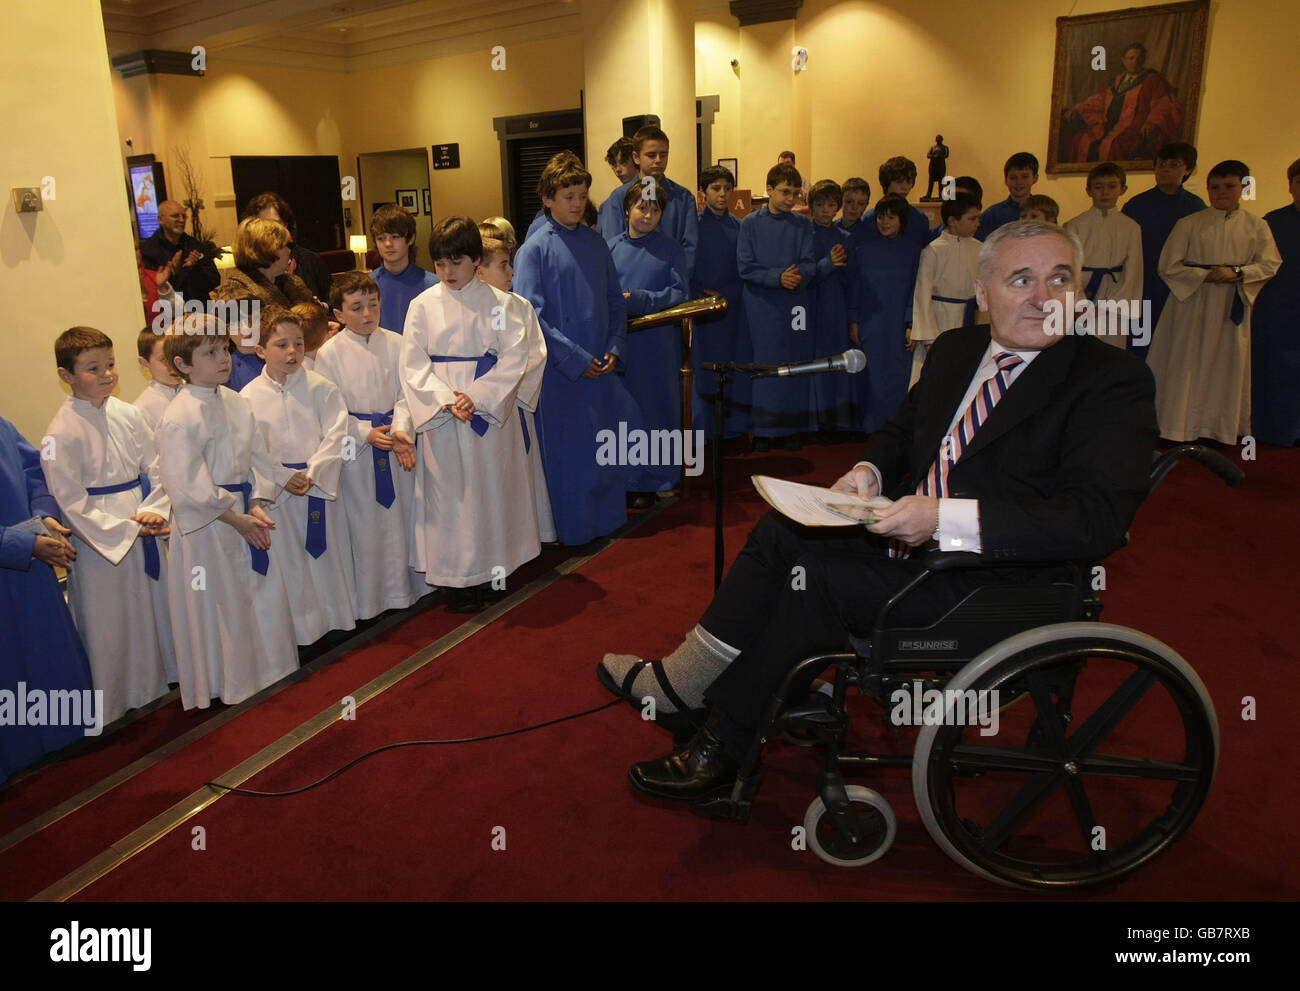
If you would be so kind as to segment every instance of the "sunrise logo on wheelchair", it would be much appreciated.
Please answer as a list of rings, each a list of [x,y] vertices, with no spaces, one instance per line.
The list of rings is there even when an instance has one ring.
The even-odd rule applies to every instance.
[[[980,736],[996,736],[999,730],[1000,692],[996,690],[926,689],[921,681],[917,680],[909,687],[899,687],[890,694],[890,722],[895,726],[948,725],[980,726]]]
[[[1044,304],[1045,316],[1042,332],[1054,336],[1085,336],[1132,337],[1134,346],[1145,347],[1150,344],[1152,328],[1150,300],[1105,299],[1096,301],[1085,298],[1077,299],[1072,291],[1067,291],[1064,303],[1055,299],[1048,299]],[[1073,320],[1067,319],[1067,314],[1074,314]]]

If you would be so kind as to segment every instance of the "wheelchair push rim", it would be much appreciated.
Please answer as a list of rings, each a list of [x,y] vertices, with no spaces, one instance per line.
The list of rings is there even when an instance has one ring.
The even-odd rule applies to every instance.
[[[1019,706],[1001,708],[996,739],[982,738],[979,725],[961,725],[961,715],[922,728],[913,757],[913,794],[926,829],[948,855],[971,872],[1001,884],[1029,889],[1073,888],[1115,880],[1152,860],[1186,831],[1203,805],[1213,779],[1218,757],[1218,729],[1212,701],[1191,666],[1171,648],[1139,631],[1105,624],[1083,622],[1056,624],[1027,631],[991,647],[965,667],[946,685],[947,698],[998,698],[981,693],[1027,691],[1029,696]]]

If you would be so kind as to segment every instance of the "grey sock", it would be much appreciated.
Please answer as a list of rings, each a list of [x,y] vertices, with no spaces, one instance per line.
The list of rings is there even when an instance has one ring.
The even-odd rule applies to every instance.
[[[720,640],[697,625],[677,648],[662,660],[665,674],[674,691],[691,708],[703,707],[705,690],[738,654],[739,650]],[[653,670],[645,666],[633,682],[632,692],[637,698],[653,697],[657,711],[676,712],[678,708],[665,695]],[[604,655],[602,664],[620,687],[628,672],[641,659],[636,655],[611,654]]]

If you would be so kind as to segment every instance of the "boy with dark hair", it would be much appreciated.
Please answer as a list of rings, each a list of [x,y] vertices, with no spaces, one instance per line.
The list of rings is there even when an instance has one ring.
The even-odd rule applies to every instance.
[[[199,332],[167,336],[164,353],[186,384],[166,410],[156,432],[161,482],[171,501],[173,515],[168,550],[168,597],[183,708],[208,708],[215,697],[233,706],[297,669],[298,659],[286,583],[295,579],[270,563],[272,521],[264,509],[280,492],[275,477],[285,471],[272,461],[247,399],[223,386],[230,375],[230,353],[218,322],[211,315],[196,321]]]
[[[342,328],[318,351],[315,370],[337,385],[348,412],[349,456],[343,458],[339,494],[353,539],[351,549],[357,618],[367,620],[389,609],[405,609],[429,591],[422,575],[411,567],[410,522],[413,510],[415,453],[409,415],[401,384],[402,335],[380,327],[381,299],[377,284],[367,273],[356,271],[339,274],[331,288],[331,311]]]
[[[544,197],[545,176],[548,170],[559,167],[562,162],[575,163],[579,169],[583,168],[581,161],[576,154],[566,149],[559,152],[552,156],[538,181],[537,194],[539,200]],[[526,241],[545,225],[548,219],[548,214],[543,204],[538,210],[527,230],[524,239]]]
[[[140,410],[112,396],[118,381],[111,338],[96,329],[78,326],[62,333],[54,344],[59,378],[72,390],[52,419],[42,443],[42,466],[49,491],[62,509],[78,559],[68,575],[68,602],[89,657],[94,687],[104,692],[98,715],[104,725],[166,693],[168,681],[176,678],[176,659],[171,638],[165,572],[156,538],[165,535],[171,505],[160,483],[153,433]]]
[[[1030,196],[1021,204],[1020,219],[1055,224],[1059,224],[1059,206],[1053,198],[1042,194],[1035,194]]]
[[[415,219],[407,210],[395,204],[385,204],[375,211],[370,223],[370,231],[382,264],[370,273],[379,289],[381,302],[380,325],[399,334],[403,334],[408,309],[412,300],[439,281],[435,275],[416,264],[418,249],[415,243],[417,232]]]
[[[1127,188],[1125,171],[1113,162],[1104,162],[1090,169],[1085,188],[1093,202],[1092,208],[1066,222],[1064,228],[1079,238],[1084,250],[1083,269],[1084,276],[1083,296],[1092,301],[1128,301],[1139,306],[1143,295],[1143,274],[1141,232],[1137,223],[1118,210],[1118,201]],[[1128,325],[1119,325],[1119,316],[1103,307],[1096,311],[1095,334],[1108,343],[1124,349],[1128,343]],[[1130,312],[1131,319],[1140,319],[1141,313]]]
[[[1260,289],[1282,266],[1269,224],[1240,208],[1243,179],[1251,173],[1245,163],[1231,159],[1217,164],[1206,179],[1211,207],[1178,220],[1158,261],[1160,274],[1172,290],[1147,359],[1156,380],[1156,404],[1161,436],[1177,442],[1207,437],[1231,446],[1250,431],[1250,340],[1253,303]]]
[[[691,279],[691,298],[719,295],[727,301],[727,311],[721,319],[709,321],[706,329],[695,335],[692,345],[692,360],[695,394],[692,406],[692,428],[705,431],[706,438],[712,438],[716,376],[700,367],[705,362],[733,361],[744,364],[752,360],[752,346],[743,313],[743,284],[739,275],[736,246],[742,222],[728,209],[735,179],[729,169],[714,165],[701,170],[698,186],[704,197],[705,207],[698,215],[699,240],[696,267]],[[753,426],[750,411],[751,388],[749,376],[737,375],[728,383],[724,437],[747,434]]]
[[[954,178],[953,189],[953,197],[964,193],[971,196],[982,211],[983,195],[982,186],[977,179],[971,176],[959,176]],[[941,215],[939,223],[929,230],[929,240],[932,241],[939,237],[946,229],[946,224]],[[945,200],[952,197],[943,196]]]
[[[906,239],[905,230],[912,220],[911,209],[902,196],[883,196],[872,213],[878,236],[865,239],[855,247],[856,287],[850,299],[848,316],[851,328],[856,326],[867,360],[865,391],[867,395],[862,429],[872,432],[895,414],[907,393],[911,364],[907,334],[913,319],[913,296],[920,251],[915,243]]]
[[[634,182],[647,186],[646,178],[667,188],[668,200],[660,226],[663,232],[682,247],[688,275],[693,271],[698,237],[698,220],[695,196],[691,191],[667,178],[666,171],[669,155],[669,138],[659,127],[647,126],[638,130],[632,139],[634,145],[633,158],[639,174],[615,190],[600,207],[596,228],[607,243],[616,238],[627,229],[622,206],[629,186]]]
[[[850,243],[875,227],[871,224],[862,225],[863,218],[870,204],[870,187],[868,181],[860,177],[851,177],[841,185],[842,203],[842,213],[840,219],[836,221],[837,225],[849,235]]]
[[[921,251],[913,296],[912,325],[907,335],[908,346],[913,352],[910,386],[917,382],[931,344],[945,331],[974,324],[976,320],[975,280],[980,244],[974,236],[979,227],[980,205],[970,194],[959,193],[954,199],[943,201],[940,212],[946,230]]]
[[[762,209],[747,216],[741,223],[737,248],[740,275],[744,283],[745,310],[756,363],[775,365],[813,358],[809,284],[818,271],[811,219],[793,211],[803,179],[792,164],[777,164],[767,174],[768,202]],[[773,437],[787,450],[801,449],[800,433],[816,424],[811,414],[811,386],[806,377],[783,378],[771,377],[753,381],[754,448],[761,451],[770,449]]]
[[[149,375],[150,382],[132,404],[142,412],[151,433],[155,431],[162,414],[180,389],[182,382],[167,362],[164,353],[164,335],[157,332],[151,327],[145,327],[139,333],[137,339],[138,362],[141,370]]]
[[[911,160],[903,156],[895,156],[888,159],[879,167],[878,176],[883,196],[898,196],[906,202],[907,198],[915,184],[917,176],[916,166]],[[929,240],[929,221],[925,213],[915,206],[909,206],[910,219],[903,227],[905,238],[917,246],[918,252]],[[868,220],[874,219],[870,214]]]
[[[414,554],[416,570],[424,572],[426,584],[455,588],[454,612],[478,611],[505,589],[506,576],[540,553],[539,525],[517,396],[529,367],[528,313],[525,301],[480,281],[475,274],[484,252],[477,224],[465,217],[453,217],[436,224],[428,247],[441,283],[413,301],[402,346],[402,385],[417,438]]]
[[[1265,215],[1283,262],[1281,269],[1259,294],[1253,318],[1252,359],[1252,428],[1254,436],[1262,442],[1290,447],[1300,439],[1300,334],[1296,333],[1300,318],[1300,158],[1286,169],[1292,203],[1278,208]]]
[[[1032,187],[1038,180],[1039,162],[1036,156],[1028,152],[1020,152],[1009,157],[1004,165],[1004,179],[1009,191],[1008,198],[988,208],[981,216],[979,231],[976,235],[981,242],[997,228],[1020,219],[1020,206],[1032,193]]]
[[[1196,148],[1187,142],[1173,142],[1160,149],[1154,160],[1155,187],[1129,199],[1121,209],[1124,214],[1139,224],[1142,234],[1144,291],[1151,304],[1151,325],[1156,327],[1169,295],[1169,288],[1159,274],[1158,267],[1161,252],[1175,224],[1184,217],[1206,208],[1205,201],[1185,188],[1186,181],[1194,171],[1198,156]],[[1150,345],[1133,349],[1146,356]]]
[[[597,433],[604,428],[617,431],[620,420],[635,419],[635,407],[619,376],[611,375],[627,347],[626,304],[608,247],[597,232],[580,224],[592,178],[579,161],[572,159],[549,162],[539,183],[547,223],[521,246],[515,260],[514,290],[532,305],[545,335],[548,357],[536,419],[559,541],[569,545],[583,544],[627,522],[623,467],[599,464]]]
[[[833,222],[842,202],[841,187],[832,180],[820,180],[812,186],[808,197],[814,235],[814,252],[820,266],[810,285],[813,296],[812,353],[818,358],[861,346],[854,327],[850,332],[847,309],[854,272],[850,265],[851,235]],[[812,405],[818,428],[816,442],[833,442],[833,431],[859,431],[861,418],[858,376],[845,372],[833,372],[812,376]]]
[[[631,138],[620,137],[608,148],[605,154],[605,160],[615,175],[620,185],[628,182],[637,176],[638,170],[634,157],[635,145]]]

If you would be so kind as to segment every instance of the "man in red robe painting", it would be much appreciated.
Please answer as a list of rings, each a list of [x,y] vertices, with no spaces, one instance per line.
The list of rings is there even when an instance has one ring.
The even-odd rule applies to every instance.
[[[1182,137],[1183,112],[1175,91],[1166,78],[1154,69],[1145,68],[1147,50],[1140,42],[1127,47],[1123,57],[1124,69],[1110,86],[1065,112],[1065,123],[1083,127],[1069,141],[1069,162],[1151,160],[1156,151],[1167,142],[1178,140]]]

